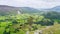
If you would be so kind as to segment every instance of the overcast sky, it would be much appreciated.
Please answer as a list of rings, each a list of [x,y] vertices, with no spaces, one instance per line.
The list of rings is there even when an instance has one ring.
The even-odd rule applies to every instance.
[[[60,0],[0,0],[0,5],[7,5],[20,7],[26,7],[39,8],[51,8],[56,6],[60,6]]]

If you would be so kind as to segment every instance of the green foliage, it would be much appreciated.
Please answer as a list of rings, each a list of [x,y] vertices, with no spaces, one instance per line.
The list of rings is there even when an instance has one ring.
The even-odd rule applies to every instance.
[[[20,14],[22,15],[14,15],[10,16],[12,15],[6,16],[0,16],[0,34],[4,34],[2,33],[6,34],[4,33],[15,34],[25,34],[27,30],[34,31],[38,29],[46,28],[44,27],[46,26],[51,26],[52,25],[53,26],[56,22],[59,23],[60,23],[60,21],[57,17],[57,19],[53,19],[52,16],[48,18],[45,17],[47,16],[39,15],[35,14],[37,15],[24,14]],[[54,16],[53,15],[53,17],[54,17]],[[58,33],[58,30],[57,31]]]

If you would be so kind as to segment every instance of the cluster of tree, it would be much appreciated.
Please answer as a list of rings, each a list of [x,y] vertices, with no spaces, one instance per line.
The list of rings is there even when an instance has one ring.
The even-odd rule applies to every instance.
[[[41,24],[43,26],[49,26],[54,25],[54,21],[49,19],[43,19],[40,21],[36,22],[36,24]]]
[[[60,12],[50,11],[48,12],[43,14],[43,15],[45,18],[54,19],[60,19]]]
[[[43,14],[43,16],[44,18],[41,17],[40,15],[37,17],[37,16],[32,16],[31,15],[26,18],[25,18],[25,16],[22,16],[22,17],[21,16],[19,18],[15,16],[14,17],[11,17],[11,16],[9,18],[1,19],[0,22],[12,22],[7,24],[7,26],[5,26],[5,30],[4,31],[3,34],[11,34],[13,32],[13,33],[21,32],[22,31],[22,32],[25,32],[25,29],[28,27],[28,28],[31,31],[33,27],[33,30],[39,29],[37,28],[37,25],[33,26],[33,24],[38,24],[42,26],[51,26],[51,25],[54,25],[54,18],[55,20],[58,19],[58,23],[60,23],[60,20],[59,20],[60,19],[59,13],[54,12],[52,13],[52,12],[50,12],[46,14]],[[34,20],[37,20],[34,22]],[[2,27],[1,25],[0,27]],[[21,17],[21,18],[20,18]],[[40,19],[41,19],[41,20]],[[1,24],[1,23],[0,24]]]

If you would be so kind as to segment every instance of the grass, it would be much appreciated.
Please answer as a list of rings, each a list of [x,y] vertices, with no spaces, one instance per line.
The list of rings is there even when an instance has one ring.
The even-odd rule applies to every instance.
[[[49,29],[45,29],[47,27],[45,26],[41,26],[41,29],[39,26],[39,30],[40,30],[44,29],[43,31],[42,30],[43,34],[60,34],[60,24],[54,24],[54,25],[48,28]],[[28,34],[33,34],[35,32],[33,31],[32,31]]]
[[[5,29],[5,27],[0,27],[0,34],[4,34],[3,33]]]
[[[54,34],[60,34],[60,24],[57,24],[53,25],[53,26],[49,28],[44,30],[43,33],[44,34],[48,33],[49,34],[53,33]]]

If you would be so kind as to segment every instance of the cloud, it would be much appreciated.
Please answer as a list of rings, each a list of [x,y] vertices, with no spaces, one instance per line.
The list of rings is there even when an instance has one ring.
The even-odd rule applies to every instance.
[[[39,8],[52,8],[52,7],[60,5],[59,2],[60,4],[60,0],[0,0],[0,5],[6,5],[17,6],[22,7],[26,7]]]
[[[43,0],[41,1],[52,2],[60,2],[60,0]]]

